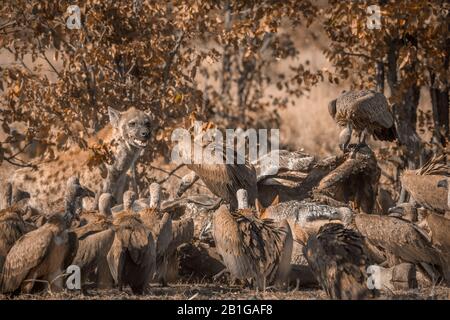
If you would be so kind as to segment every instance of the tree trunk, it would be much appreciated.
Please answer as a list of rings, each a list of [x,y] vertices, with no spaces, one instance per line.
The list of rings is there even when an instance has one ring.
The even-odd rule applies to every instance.
[[[377,92],[383,93],[384,95],[384,86],[385,76],[384,67],[384,63],[380,61],[379,61],[377,62],[376,63],[376,88]]]
[[[422,147],[422,142],[416,131],[417,111],[420,95],[420,88],[413,83],[402,95],[398,103],[393,104],[393,110],[396,126],[399,144],[406,147],[406,154],[410,170],[419,166]],[[397,63],[399,46],[403,43],[398,39],[390,40],[389,47],[387,69],[387,78],[392,96],[398,94],[399,87],[397,73],[398,67]]]
[[[436,141],[440,143],[444,148],[448,139],[449,141],[449,107],[450,109],[449,100],[449,93],[448,88],[442,92],[439,88],[432,87],[430,89],[430,93],[432,105],[433,116],[434,126],[434,130],[433,134]],[[434,75],[431,75],[431,81],[434,82]]]
[[[430,83],[431,81],[430,93],[432,104],[433,115],[434,125],[434,137],[436,141],[441,143],[444,148],[449,139],[450,141],[449,120],[449,111],[450,107],[449,102],[449,84],[448,79],[445,79],[444,88],[439,88],[435,81],[435,74],[430,71]],[[450,38],[447,38],[446,43],[446,47],[447,55],[443,66],[445,70],[449,70],[450,57],[449,59],[450,51]],[[450,22],[448,25],[448,31],[450,31]],[[450,13],[448,13],[447,16],[448,17]]]

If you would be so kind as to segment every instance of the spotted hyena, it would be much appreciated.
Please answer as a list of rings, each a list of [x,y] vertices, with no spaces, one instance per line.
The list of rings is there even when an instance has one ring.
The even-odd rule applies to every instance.
[[[61,200],[63,196],[67,179],[72,176],[78,176],[81,184],[96,192],[96,201],[102,192],[108,192],[112,194],[117,202],[121,202],[123,193],[127,182],[127,173],[148,143],[154,128],[155,121],[152,115],[137,109],[133,107],[124,112],[120,112],[112,108],[108,110],[110,123],[95,136],[89,140],[89,144],[94,144],[102,142],[108,146],[111,156],[108,162],[102,162],[96,166],[88,165],[92,160],[92,152],[76,146],[64,152],[59,153],[54,160],[39,164],[36,169],[24,168],[16,170],[6,185],[12,192],[10,198],[4,196],[9,203],[3,205],[11,204],[16,198],[14,193],[28,193],[30,197],[30,206],[45,213],[49,213],[61,207]],[[96,207],[97,201],[92,205]],[[9,189],[4,186],[3,190]]]

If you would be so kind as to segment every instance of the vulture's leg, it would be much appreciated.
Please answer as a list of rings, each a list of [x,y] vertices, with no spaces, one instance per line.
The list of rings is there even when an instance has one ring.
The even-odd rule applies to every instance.
[[[346,128],[344,128],[341,132],[339,136],[339,145],[344,154],[351,140],[352,132],[352,125],[349,123],[348,123]]]

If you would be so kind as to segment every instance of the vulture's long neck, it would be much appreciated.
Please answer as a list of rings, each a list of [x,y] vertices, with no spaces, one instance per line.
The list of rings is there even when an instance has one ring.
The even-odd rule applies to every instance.
[[[68,227],[71,223],[73,219],[76,214],[76,207],[77,209],[76,200],[76,195],[74,191],[68,191],[66,195],[64,200],[65,202],[65,206],[64,219]]]

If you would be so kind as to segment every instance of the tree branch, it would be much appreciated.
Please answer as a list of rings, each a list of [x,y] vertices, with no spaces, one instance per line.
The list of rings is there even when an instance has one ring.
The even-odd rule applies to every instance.
[[[345,55],[358,57],[366,59],[372,61],[380,63],[382,63],[382,61],[374,58],[366,54],[362,53],[358,53],[348,52],[344,50],[342,50],[342,54],[343,52]]]
[[[184,164],[180,164],[172,170],[170,171],[166,171],[162,169],[158,168],[152,166],[152,168],[154,168],[165,172],[169,175],[163,179],[157,182],[160,184],[161,184],[165,182],[177,171],[184,166]]]
[[[170,73],[170,70],[174,60],[181,46],[182,41],[186,32],[182,31],[181,32],[176,41],[175,46],[171,52],[169,53],[169,57],[167,62],[165,64],[163,72],[163,92],[167,91],[166,90],[167,85]]]

